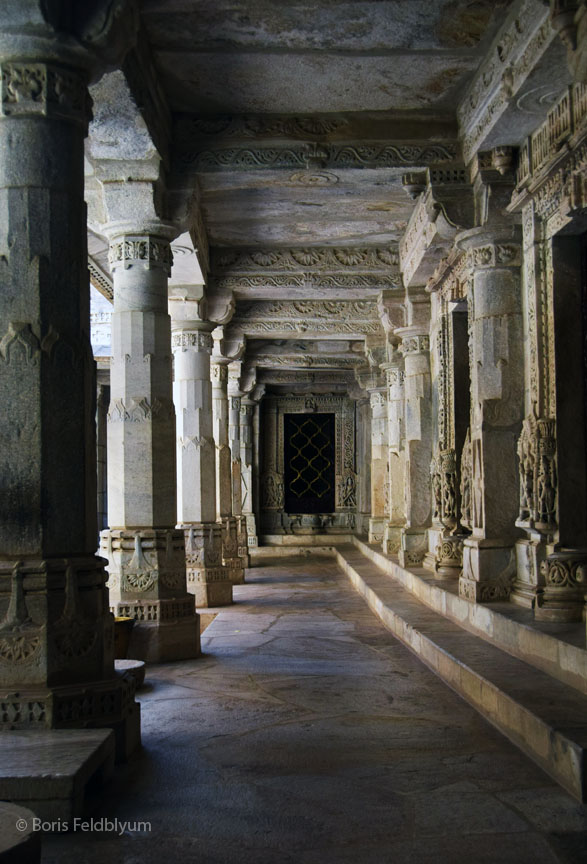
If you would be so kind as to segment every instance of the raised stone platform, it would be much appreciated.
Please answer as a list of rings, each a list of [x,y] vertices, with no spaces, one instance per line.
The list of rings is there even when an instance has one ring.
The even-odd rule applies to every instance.
[[[82,815],[85,793],[89,783],[97,779],[102,784],[112,776],[115,753],[115,735],[111,729],[72,730],[22,731],[5,732],[0,737],[0,798],[31,809],[35,815],[44,820],[57,820],[68,822]]]
[[[558,676],[548,674],[538,666],[549,664],[553,668],[554,646],[542,637],[557,642],[555,638],[536,630],[534,636],[514,620],[500,623],[496,612],[485,619],[499,632],[501,626],[510,637],[508,644],[517,645],[516,652],[528,654],[525,662],[495,644],[500,641],[494,634],[492,643],[487,641],[491,631],[488,627],[485,639],[450,618],[460,612],[463,622],[470,622],[459,605],[450,601],[450,592],[444,592],[445,614],[441,614],[419,599],[415,592],[424,590],[416,577],[385,556],[381,555],[383,567],[379,566],[379,552],[359,540],[355,545],[338,547],[335,553],[337,562],[370,607],[399,639],[409,647],[448,684],[573,795],[583,802],[587,797],[587,780],[585,760],[587,749],[587,697],[578,691],[584,670],[578,660],[586,653],[573,645],[574,670],[561,664]],[[471,606],[471,620],[475,620],[475,609],[488,615],[488,607]],[[551,646],[551,659],[540,653],[541,646]],[[433,592],[431,585],[429,596],[439,603],[442,595]],[[559,658],[567,656],[563,644],[557,648]],[[414,593],[404,587],[403,582],[414,585]],[[562,682],[567,675],[575,686]],[[531,644],[536,645],[536,654],[531,653]],[[512,637],[518,631],[517,643]]]

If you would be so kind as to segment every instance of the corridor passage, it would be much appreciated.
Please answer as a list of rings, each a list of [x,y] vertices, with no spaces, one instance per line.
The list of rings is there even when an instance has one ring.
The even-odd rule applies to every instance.
[[[122,836],[98,832],[48,836],[44,844],[44,864],[84,864],[88,862],[231,864],[454,864],[533,864],[587,861],[587,819],[584,810],[429,671],[380,624],[332,561],[314,556],[269,560],[247,572],[248,583],[235,589],[236,605],[221,612],[204,633],[202,659],[147,668],[147,687],[141,693],[144,753],[120,770],[92,815],[122,822],[150,821],[151,831],[125,830]]]

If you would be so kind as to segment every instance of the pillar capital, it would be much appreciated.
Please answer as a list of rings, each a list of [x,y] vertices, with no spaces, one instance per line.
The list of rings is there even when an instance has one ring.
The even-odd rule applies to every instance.
[[[173,261],[171,249],[170,237],[166,236],[168,227],[162,224],[156,228],[156,233],[116,233],[110,236],[108,259],[112,273],[121,268],[127,270],[131,268],[139,268],[146,271],[159,268],[164,271],[169,278]]]

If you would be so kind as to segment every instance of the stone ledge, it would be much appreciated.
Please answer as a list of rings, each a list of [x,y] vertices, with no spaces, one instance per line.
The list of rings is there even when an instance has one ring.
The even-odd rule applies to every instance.
[[[376,548],[355,537],[353,543],[363,554],[385,573],[396,579],[420,601],[449,620],[551,676],[587,695],[587,650],[516,619],[524,614],[524,610],[512,606],[511,614],[504,614],[488,605],[471,603],[451,591],[448,583],[437,579],[428,571],[415,572],[401,567],[397,560],[386,555]],[[584,625],[578,625],[582,634]]]
[[[30,808],[40,819],[69,821],[82,815],[86,788],[89,782],[98,775],[102,783],[110,779],[113,772],[115,751],[115,736],[113,730],[101,729],[78,730],[24,731],[5,732],[0,738],[0,797]]]
[[[335,550],[337,562],[370,607],[390,630],[453,689],[575,797],[582,801],[586,800],[585,751],[587,744],[587,698],[537,669],[497,648],[432,610],[366,558],[358,548],[347,546]]]

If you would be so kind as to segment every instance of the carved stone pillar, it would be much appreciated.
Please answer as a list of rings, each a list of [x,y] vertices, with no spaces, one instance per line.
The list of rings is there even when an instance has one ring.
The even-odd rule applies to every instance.
[[[161,223],[154,233],[111,233],[109,257],[114,283],[114,306],[112,320],[111,402],[108,418],[108,472],[109,530],[102,532],[101,547],[109,561],[110,600],[116,615],[135,617],[130,650],[132,655],[152,662],[194,658],[199,652],[199,618],[195,613],[193,596],[187,592],[184,532],[176,528],[176,500],[175,417],[172,395],[171,329],[167,306],[167,283],[172,261],[169,239],[173,230]]]
[[[469,509],[466,526],[471,528],[473,535],[464,541],[463,572],[459,582],[459,594],[474,603],[508,598],[515,571],[515,557],[513,547],[517,534],[515,523],[518,513],[517,441],[523,416],[524,375],[520,281],[519,274],[520,250],[514,229],[499,230],[474,229],[460,234],[459,245],[466,250],[470,289],[468,298],[469,310],[471,390],[471,424],[463,460],[465,464],[462,478],[465,498],[463,502]]]
[[[356,404],[357,420],[357,440],[356,447],[357,469],[357,521],[356,530],[359,535],[369,534],[369,521],[371,514],[371,412],[370,399],[358,399]]]
[[[546,287],[540,236],[540,225],[535,216],[534,205],[531,200],[523,210],[522,219],[523,239],[523,323],[525,351],[525,415],[517,447],[519,475],[519,513],[515,524],[525,532],[525,537],[516,541],[516,575],[509,598],[518,605],[533,608],[544,584],[542,565],[547,554],[547,544],[556,529],[556,470],[555,411],[553,382],[549,381],[550,354],[554,347],[551,343],[549,322],[553,310],[545,308]],[[539,472],[544,475],[539,493]]]
[[[524,421],[531,441],[535,442],[534,481],[528,495],[530,524],[547,539],[545,559],[540,563],[540,574],[543,585],[537,592],[535,616],[539,620],[576,621],[585,615],[584,602],[587,590],[587,429],[581,410],[587,403],[587,370],[585,350],[586,329],[585,320],[585,239],[570,235],[556,235],[544,243],[544,276],[549,307],[547,321],[551,350],[549,404],[538,419]],[[585,223],[580,218],[574,230],[583,232]]]
[[[214,437],[216,445],[216,486],[217,517],[222,527],[222,547],[223,565],[227,568],[232,584],[242,584],[244,580],[244,570],[242,562],[238,555],[237,523],[232,511],[232,492],[231,453],[228,434],[228,395],[227,391],[228,371],[228,359],[213,356],[211,371],[213,395],[213,409]]]
[[[96,426],[97,476],[97,508],[98,512],[97,525],[98,533],[106,528],[108,523],[107,490],[107,417],[110,400],[110,386],[105,384],[98,384],[97,393]]]
[[[221,528],[216,521],[216,490],[215,451],[212,416],[212,392],[210,376],[211,331],[214,325],[203,321],[185,319],[185,307],[190,303],[183,300],[169,300],[172,317],[172,343],[174,359],[174,397],[177,419],[178,526],[185,533],[187,582],[188,591],[195,595],[197,607],[212,607],[226,605],[232,603],[232,585],[227,571],[222,564],[222,549]]]
[[[402,340],[401,346],[405,367],[404,389],[405,447],[405,494],[406,518],[405,527],[401,529],[400,563],[405,567],[422,565],[426,549],[426,530],[430,523],[431,511],[430,466],[432,451],[432,409],[431,402],[429,318],[430,314],[429,295],[413,290],[408,299],[408,326],[396,329],[395,335]]]
[[[470,415],[466,301],[452,302],[438,292],[432,296],[433,322],[431,330],[431,368],[434,385],[433,402],[435,409],[435,440],[431,465],[432,505],[432,526],[428,531],[428,550],[424,565],[434,571],[439,578],[459,578],[462,570],[464,533],[460,524],[459,460]]]
[[[229,443],[231,454],[232,511],[234,517],[236,521],[237,535],[237,544],[238,556],[241,560],[243,568],[250,567],[250,559],[248,549],[246,519],[243,515],[242,504],[242,470],[240,428],[241,394],[238,388],[238,377],[233,386],[231,386],[231,373],[229,369],[228,395],[229,407],[229,423],[228,427]],[[236,362],[235,366],[240,367],[240,363]]]
[[[256,403],[252,399],[245,397],[241,398],[240,419],[241,474],[242,494],[242,514],[246,522],[247,542],[248,547],[258,547],[258,541],[253,496],[253,471],[254,449],[253,422]]]
[[[382,543],[386,521],[386,497],[388,444],[387,435],[387,391],[381,380],[379,380],[380,387],[367,387],[370,397],[371,419],[371,515],[369,521],[369,543]]]
[[[386,554],[395,554],[399,552],[402,528],[405,527],[405,493],[404,484],[405,462],[404,435],[404,362],[402,354],[393,350],[391,360],[382,366],[386,376],[387,390],[388,444],[388,470],[387,474],[388,490],[387,496],[388,504],[383,542],[383,549]]]
[[[0,468],[2,511],[0,541],[0,729],[111,727],[116,730],[119,755],[129,754],[140,742],[139,712],[131,676],[114,675],[113,620],[108,607],[105,561],[96,555],[96,395],[95,368],[89,338],[90,329],[83,163],[89,104],[87,85],[93,63],[89,52],[72,35],[54,32],[43,10],[31,4],[5,4],[0,15],[0,297]]]
[[[266,397],[262,406],[263,410],[259,417],[259,450],[262,456],[263,473],[261,479],[260,489],[263,533],[284,533],[282,519],[284,504],[284,478],[278,462],[278,416],[277,403],[274,398]]]

